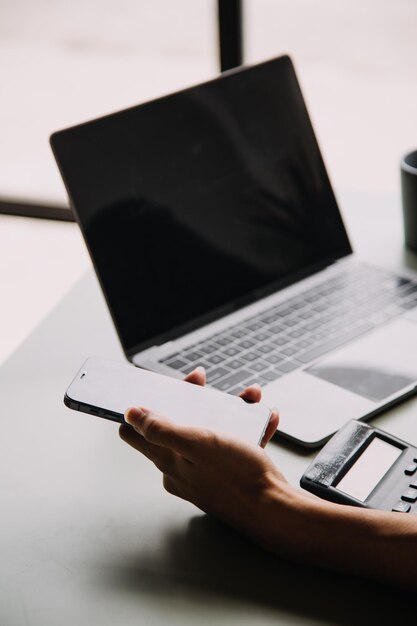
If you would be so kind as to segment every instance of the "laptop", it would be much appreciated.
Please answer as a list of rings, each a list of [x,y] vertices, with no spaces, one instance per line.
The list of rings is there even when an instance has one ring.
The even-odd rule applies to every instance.
[[[354,257],[290,58],[285,56],[256,65],[230,71],[211,81],[53,134],[51,142],[75,215],[86,242],[126,356],[134,365],[181,378],[200,364],[206,368],[209,386],[235,395],[254,381],[262,384],[264,401],[280,409],[280,433],[304,446],[317,447],[349,419],[366,419],[416,391],[417,377],[417,275],[406,271],[402,275],[362,263]]]

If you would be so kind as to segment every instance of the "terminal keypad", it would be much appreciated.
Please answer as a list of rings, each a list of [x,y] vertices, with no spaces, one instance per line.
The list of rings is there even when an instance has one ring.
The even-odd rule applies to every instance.
[[[401,499],[396,503],[392,509],[392,511],[397,512],[402,512],[406,513],[410,512],[417,513],[417,506],[411,511],[411,503],[413,504],[417,502],[417,479],[416,479],[409,483],[409,488],[405,490],[403,494],[401,495]],[[412,463],[411,463],[405,468],[404,473],[409,476],[414,475],[417,471],[417,458],[414,458]]]

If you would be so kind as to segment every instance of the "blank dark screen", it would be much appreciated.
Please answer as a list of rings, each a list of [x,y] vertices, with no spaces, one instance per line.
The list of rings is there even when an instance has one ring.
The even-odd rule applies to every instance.
[[[171,338],[177,331],[221,315],[230,305],[253,300],[260,290],[265,292],[321,264],[350,253],[350,247],[320,154],[291,62],[287,57],[281,57],[164,98],[55,134],[52,143],[76,213],[126,352]]]

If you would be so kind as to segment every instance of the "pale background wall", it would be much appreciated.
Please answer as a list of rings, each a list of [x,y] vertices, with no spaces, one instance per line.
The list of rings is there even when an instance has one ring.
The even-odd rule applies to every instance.
[[[0,0],[0,195],[65,203],[65,194],[46,140],[55,129],[115,110],[214,76],[218,72],[217,55],[216,4],[211,0],[27,0]],[[294,59],[329,171],[336,189],[367,190],[390,193],[398,192],[398,162],[401,154],[417,145],[417,4],[412,0],[245,0],[246,62],[255,62],[287,51]],[[2,293],[0,312],[0,364],[90,265],[76,225],[0,216],[0,282]]]

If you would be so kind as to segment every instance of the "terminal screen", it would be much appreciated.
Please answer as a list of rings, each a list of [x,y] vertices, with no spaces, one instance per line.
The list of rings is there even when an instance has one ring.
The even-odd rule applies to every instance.
[[[336,485],[337,489],[363,502],[364,502],[380,481],[386,474],[401,454],[402,449],[387,442],[377,437],[375,437],[350,469]]]

